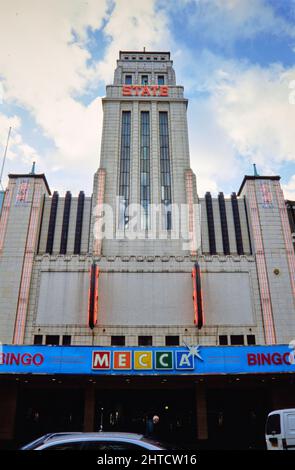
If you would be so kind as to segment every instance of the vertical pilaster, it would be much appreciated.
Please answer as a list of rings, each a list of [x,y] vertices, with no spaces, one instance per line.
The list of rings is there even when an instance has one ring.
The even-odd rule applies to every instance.
[[[18,175],[13,174],[9,176],[9,181],[2,210],[0,225],[0,341],[4,343],[13,343],[22,344],[27,312],[32,269],[34,256],[37,250],[44,194],[51,194],[44,174],[37,174]]]
[[[98,257],[101,253],[102,247],[102,233],[103,219],[101,216],[103,208],[105,190],[105,186],[106,172],[104,169],[98,169],[98,176],[97,193],[95,198],[96,204],[93,208],[94,213],[93,216],[97,219],[93,226],[93,238],[94,236],[93,245],[93,255]]]
[[[257,270],[260,291],[262,311],[266,344],[275,344],[276,340],[273,317],[272,306],[270,292],[266,262],[261,228],[258,207],[255,189],[255,183],[252,181],[248,181],[248,191],[249,203],[255,249]]]
[[[42,183],[36,183],[34,189],[33,201],[32,205],[25,250],[23,266],[20,285],[18,302],[14,332],[13,343],[16,344],[22,344],[25,332],[25,326],[28,304],[30,286],[33,263],[38,232],[41,207],[42,187]]]

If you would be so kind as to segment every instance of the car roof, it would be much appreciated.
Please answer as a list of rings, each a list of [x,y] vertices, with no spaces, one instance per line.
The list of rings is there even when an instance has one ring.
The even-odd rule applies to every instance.
[[[140,439],[144,436],[141,434],[136,433],[120,432],[109,432],[99,431],[97,432],[67,432],[55,433],[51,436],[54,437],[65,437],[72,436],[93,437],[91,438],[97,437],[101,438],[102,437],[106,437],[111,438],[109,437],[119,438]]]
[[[67,432],[69,433],[63,432],[65,433],[55,433],[45,437],[44,442],[52,442],[58,440],[58,441],[72,439],[77,440],[75,439],[83,438],[83,441],[85,438],[94,439],[96,438],[101,439],[117,439],[140,440],[144,437],[142,434],[122,432]]]
[[[288,409],[283,409],[273,410],[273,411],[269,413],[269,416],[277,413],[290,412],[295,412],[295,408],[286,408]]]
[[[35,440],[25,445],[20,449],[24,450],[28,450],[34,448],[34,447],[43,445],[50,442],[61,441],[73,440],[75,441],[80,438],[84,440],[88,438],[92,440],[96,438],[103,439],[116,439],[137,440],[141,440],[145,437],[141,434],[124,432],[102,432],[69,432],[49,433],[45,435],[41,436]]]

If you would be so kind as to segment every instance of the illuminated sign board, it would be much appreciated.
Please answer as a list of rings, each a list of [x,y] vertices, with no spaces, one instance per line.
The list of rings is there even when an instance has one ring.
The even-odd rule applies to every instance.
[[[122,95],[125,96],[137,96],[148,97],[152,96],[168,97],[169,95],[169,90],[168,86],[163,86],[153,85],[149,86],[145,85],[124,85],[122,88]]]
[[[26,374],[77,374],[100,375],[172,375],[239,374],[295,372],[294,349],[290,349],[287,345],[261,346],[194,346],[172,347],[94,347],[82,346],[24,346],[4,345],[0,350],[0,374]]]

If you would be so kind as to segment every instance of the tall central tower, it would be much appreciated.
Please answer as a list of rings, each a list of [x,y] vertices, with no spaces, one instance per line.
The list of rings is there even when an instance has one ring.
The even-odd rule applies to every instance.
[[[113,85],[107,86],[106,97],[102,99],[104,115],[100,166],[94,192],[97,196],[97,202],[103,202],[112,208],[112,218],[113,236],[103,240],[100,249],[104,255],[130,255],[151,254],[156,255],[183,254],[184,247],[179,238],[179,232],[186,233],[188,229],[187,218],[181,217],[181,206],[188,203],[191,196],[191,203],[196,202],[196,194],[195,179],[190,169],[190,165],[187,122],[187,100],[183,95],[183,87],[176,85],[175,74],[169,52],[143,52],[121,51],[115,72]],[[135,219],[137,223],[135,239],[130,236],[134,231]],[[140,205],[140,210],[135,213],[134,205]],[[189,195],[186,186],[190,187]]]

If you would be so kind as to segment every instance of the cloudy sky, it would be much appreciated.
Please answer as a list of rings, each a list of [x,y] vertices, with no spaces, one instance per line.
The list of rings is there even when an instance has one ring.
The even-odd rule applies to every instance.
[[[244,174],[252,174],[252,162],[256,163],[260,174],[281,174],[286,197],[295,199],[295,0],[12,0],[0,0],[0,159],[2,157],[9,127],[12,131],[5,172],[28,172],[34,159],[37,163],[37,172],[45,172],[50,186],[62,194],[69,188],[75,195],[81,188],[89,195],[92,191],[92,177],[99,164],[102,116],[101,101],[106,85],[112,82],[114,66],[120,49],[171,50],[178,84],[184,85],[186,97],[190,100],[188,110],[191,162],[197,177],[199,195],[208,190],[214,192],[223,191],[227,194],[238,189]]]

